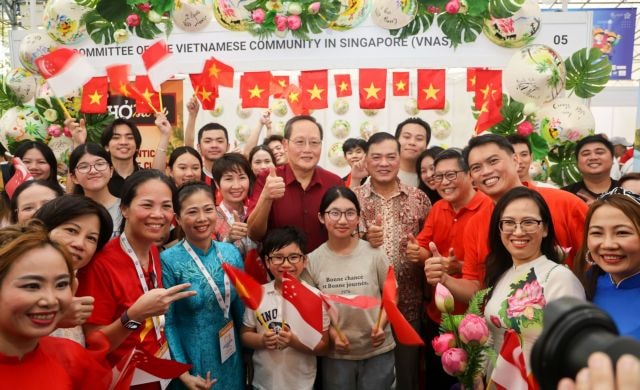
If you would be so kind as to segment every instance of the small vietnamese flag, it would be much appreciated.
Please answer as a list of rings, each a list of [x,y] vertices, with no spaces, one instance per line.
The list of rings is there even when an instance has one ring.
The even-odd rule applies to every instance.
[[[360,108],[365,109],[380,109],[385,107],[386,97],[386,85],[387,69],[359,69],[359,100]]]
[[[243,271],[226,263],[222,263],[222,267],[225,272],[236,289],[239,296],[247,307],[253,310],[257,310],[262,300],[263,292],[262,286],[250,276]]]
[[[175,72],[175,66],[171,60],[171,54],[165,40],[160,40],[147,48],[141,55],[143,63],[147,72],[148,78],[154,91],[161,91],[161,84],[172,76]]]
[[[130,66],[127,64],[123,64],[119,65],[111,65],[106,67],[106,70],[109,82],[109,86],[110,94],[115,95],[121,95],[127,97],[131,97],[131,90],[129,84],[129,72]]]
[[[319,295],[312,291],[296,279],[285,272],[282,279],[282,295],[284,299],[284,308],[287,314],[282,316],[287,319],[287,323],[298,338],[304,345],[313,350],[321,340],[323,331],[323,302]]]
[[[467,68],[466,89],[468,91],[475,91],[476,79],[476,70],[481,69],[483,68],[480,68],[473,67],[471,68]]]
[[[446,74],[444,69],[418,69],[417,78],[418,79],[417,84],[418,93],[417,102],[417,108],[421,110],[432,109],[443,109],[445,106],[445,78]]]
[[[336,92],[336,96],[340,98],[341,97],[347,97],[352,95],[352,86],[350,74],[335,74],[334,77],[335,86]]]
[[[195,94],[197,98],[200,102],[204,110],[213,110],[215,107],[216,98],[218,97],[218,91],[217,86],[213,85],[210,83],[204,82],[204,79],[201,74],[190,74],[189,76]]]
[[[203,76],[210,79],[214,85],[217,85],[229,87],[233,87],[234,77],[234,68],[214,58],[212,58],[206,61],[202,72]]]
[[[267,71],[262,72],[245,72],[240,79],[240,97],[242,100],[242,108],[269,108],[269,102],[271,78],[271,73]]]
[[[387,315],[388,320],[393,329],[398,342],[405,345],[424,345],[423,341],[411,325],[400,312],[396,305],[397,299],[397,283],[395,277],[394,271],[392,266],[389,266],[387,276],[383,288],[382,305]]]
[[[14,170],[14,174],[8,181],[5,185],[5,190],[10,200],[17,187],[21,184],[27,181],[35,179],[30,173],[26,165],[22,161],[19,157],[12,157],[12,163]]]
[[[82,94],[82,98],[80,110],[81,112],[95,114],[106,113],[107,109],[108,87],[108,83],[106,75],[101,77],[94,77],[83,86]]]
[[[409,96],[409,88],[410,76],[409,72],[393,72],[393,96]]]
[[[155,112],[154,108],[152,106],[157,108],[161,107],[159,94],[155,91],[150,80],[146,75],[136,76],[134,84],[135,85],[134,94],[136,102],[136,106],[135,109],[136,113],[145,114],[151,114]],[[136,92],[135,91],[139,92],[139,96]]]
[[[488,93],[488,97],[482,104],[475,128],[474,130],[477,135],[501,122],[503,119],[500,108],[497,103],[497,99],[500,99],[500,102],[502,102],[502,96],[494,97],[489,94]]]
[[[298,86],[294,84],[290,84],[285,90],[283,94],[287,101],[294,115],[309,115],[309,110],[304,105],[302,101],[302,90]]]
[[[475,75],[476,77],[475,94],[474,101],[476,110],[480,109],[487,99],[489,94],[496,100],[498,107],[502,107],[502,70],[476,69]]]
[[[300,88],[302,91],[301,99],[304,107],[307,109],[323,109],[328,107],[327,88],[328,90],[328,74],[327,70],[316,70],[312,71],[302,71],[299,77]]]
[[[277,75],[279,76],[272,76],[270,86],[270,94],[275,98],[282,98],[284,97],[283,93],[289,84],[289,76]]]

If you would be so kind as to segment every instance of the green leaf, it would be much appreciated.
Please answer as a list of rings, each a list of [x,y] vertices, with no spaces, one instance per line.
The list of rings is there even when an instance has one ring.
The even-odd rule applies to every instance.
[[[112,22],[120,22],[125,20],[127,16],[131,13],[131,7],[128,5],[126,0],[100,0],[96,6],[95,10],[105,19]]]
[[[549,160],[555,164],[551,165],[549,169],[549,175],[552,181],[559,186],[565,186],[576,182],[582,179],[581,175],[577,168],[577,163],[575,159],[575,150],[576,144],[571,142],[566,142],[553,147],[549,152]]]
[[[85,124],[87,131],[87,141],[99,144],[103,129],[107,127],[115,118],[112,114],[87,114],[81,113],[78,120],[85,119]]]
[[[151,22],[148,17],[142,16],[140,19],[140,24],[137,26],[132,28],[132,31],[138,36],[142,38],[149,39],[154,39],[158,35],[162,33],[162,32],[155,23]]]
[[[492,288],[483,289],[477,292],[473,295],[470,301],[468,306],[467,313],[474,314],[481,316],[483,315],[483,307],[485,303],[486,297]]]
[[[529,142],[531,147],[534,160],[542,160],[548,155],[549,151],[549,146],[546,140],[541,136],[537,133],[533,132],[528,136]]]
[[[391,29],[389,33],[393,36],[400,36],[398,37],[403,38],[425,32],[430,28],[432,24],[434,19],[434,15],[425,11],[421,14],[422,8],[419,8],[418,13],[414,19],[408,24],[402,28],[398,29]]]
[[[474,0],[470,1],[467,1],[468,8],[467,13],[469,15],[476,16],[480,16],[485,14],[487,10],[488,6],[488,4],[490,0]]]
[[[442,31],[451,41],[454,48],[464,42],[469,43],[474,42],[482,31],[484,20],[481,16],[475,16],[458,13],[459,14],[455,14],[442,13],[438,15],[437,22]]]
[[[604,89],[611,75],[611,65],[607,56],[602,54],[598,48],[584,48],[575,52],[565,61],[566,71],[566,89],[573,92],[578,96],[582,98],[590,98]]]
[[[2,114],[6,111],[13,107],[18,106],[22,107],[24,105],[12,89],[5,83],[4,77],[0,76],[0,110]]]
[[[105,19],[95,10],[91,10],[84,14],[81,21],[86,26],[88,34],[95,43],[108,45],[115,42],[114,34],[117,28],[115,24]]]
[[[75,0],[75,3],[88,8],[95,8],[99,0]]]
[[[488,13],[495,18],[506,18],[511,16],[520,9],[526,0],[490,0],[488,6]]]
[[[175,1],[173,0],[149,0],[150,4],[152,5],[152,9],[161,15],[172,12],[175,6]]]

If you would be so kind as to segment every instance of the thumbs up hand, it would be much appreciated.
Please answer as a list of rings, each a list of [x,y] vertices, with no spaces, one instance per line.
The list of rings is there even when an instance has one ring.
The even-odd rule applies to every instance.
[[[247,236],[248,230],[247,224],[243,221],[235,210],[232,212],[234,221],[231,225],[231,227],[228,238],[232,242],[245,238]]]
[[[443,283],[446,273],[446,268],[445,263],[448,262],[446,258],[441,256],[434,242],[429,242],[429,248],[432,254],[432,255],[425,263],[424,272],[428,283],[434,285],[438,283]]]
[[[407,259],[413,262],[417,262],[421,260],[423,256],[419,253],[421,252],[421,247],[416,239],[413,234],[409,234],[407,244],[406,255]]]
[[[269,200],[275,200],[279,199],[283,197],[285,193],[285,186],[284,179],[276,175],[276,167],[269,167],[269,174],[266,178],[264,187],[262,191],[261,196],[262,196]]]
[[[367,235],[367,239],[372,247],[375,248],[382,246],[384,237],[382,223],[382,218],[380,215],[376,215],[376,218],[374,224],[368,227]]]

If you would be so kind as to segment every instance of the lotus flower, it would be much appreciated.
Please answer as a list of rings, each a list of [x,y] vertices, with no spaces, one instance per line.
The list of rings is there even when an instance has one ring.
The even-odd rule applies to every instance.
[[[54,122],[58,119],[58,115],[56,110],[52,109],[48,109],[44,111],[43,115],[46,121],[50,122]]]
[[[452,348],[456,346],[455,337],[452,333],[445,333],[435,337],[432,341],[432,346],[434,350],[436,355],[441,356],[443,355],[443,353]]]
[[[288,7],[287,11],[289,15],[299,15],[302,13],[302,9],[299,3],[290,3],[290,5]]]
[[[136,14],[135,13],[127,16],[126,21],[126,22],[129,27],[135,27],[139,25],[140,23],[140,17]]]
[[[276,25],[276,29],[279,31],[285,31],[287,28],[287,17],[282,15],[276,15],[274,20]]]
[[[448,2],[445,7],[445,11],[450,14],[457,14],[460,10],[460,4],[459,0],[452,0]]]
[[[444,371],[448,374],[452,376],[456,376],[462,374],[465,370],[467,366],[468,359],[468,355],[463,349],[459,348],[452,348],[443,353],[441,358]]]
[[[47,130],[47,133],[53,137],[59,137],[61,134],[62,136],[63,131],[61,126],[57,124],[53,124],[49,126]]]
[[[308,6],[308,10],[307,10],[309,14],[317,14],[319,11],[321,7],[321,3],[319,2],[314,2]]]
[[[445,313],[452,313],[454,309],[454,299],[450,291],[442,284],[438,283],[435,290],[435,301],[436,305],[440,312]]]
[[[251,15],[252,20],[257,24],[261,24],[264,22],[266,15],[264,10],[260,8],[258,8],[253,11]]]
[[[114,39],[116,43],[123,43],[127,40],[129,36],[128,32],[124,29],[119,29],[114,32]]]
[[[158,13],[155,11],[152,10],[148,12],[147,16],[150,21],[154,23],[160,23],[162,20],[162,16]]]
[[[143,4],[138,4],[137,6],[139,10],[146,13],[150,11],[151,9],[151,5],[148,3],[141,3]]]
[[[301,26],[302,22],[300,17],[296,15],[292,15],[287,18],[287,20],[288,28],[293,31],[298,30]]]
[[[461,341],[467,344],[475,344],[484,345],[487,341],[489,336],[489,332],[485,319],[479,316],[474,314],[466,314],[458,326],[458,331]]]
[[[534,128],[531,122],[527,121],[524,121],[517,126],[517,134],[525,137],[529,135],[533,132]]]

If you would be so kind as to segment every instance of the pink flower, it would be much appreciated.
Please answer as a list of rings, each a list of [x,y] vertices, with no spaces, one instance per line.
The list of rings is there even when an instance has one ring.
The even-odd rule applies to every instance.
[[[61,126],[57,124],[53,124],[49,126],[47,130],[47,133],[53,137],[59,137],[61,134],[62,136],[63,131]]]
[[[452,348],[443,353],[441,358],[444,371],[449,375],[454,376],[462,374],[465,370],[467,366],[468,356],[464,350],[460,348]]]
[[[531,122],[527,121],[524,121],[517,126],[517,134],[525,137],[529,135],[533,132],[534,128]]]
[[[138,4],[137,6],[139,10],[146,13],[150,11],[152,7],[149,3],[141,3],[143,4]]]
[[[321,7],[321,6],[320,2],[314,2],[308,6],[308,10],[307,10],[309,14],[317,14],[319,11]]]
[[[436,14],[440,12],[440,8],[435,6],[430,6],[427,8],[427,12],[434,14]]]
[[[445,352],[456,345],[455,340],[455,336],[451,333],[444,333],[444,334],[437,336],[433,339],[431,343],[436,355],[441,356]]]
[[[480,316],[473,314],[466,314],[458,326],[458,331],[461,341],[467,344],[476,344],[483,345],[487,342],[489,335],[489,331],[485,320]]]
[[[285,31],[287,28],[287,17],[282,15],[277,15],[274,20],[276,25],[276,29],[279,31]]]
[[[445,7],[446,12],[450,14],[456,14],[459,12],[460,8],[460,4],[459,0],[452,0],[448,2]]]
[[[287,18],[287,20],[288,28],[293,31],[294,31],[300,28],[302,23],[301,18],[297,15],[292,15]]]
[[[126,18],[126,22],[129,27],[135,27],[139,25],[140,23],[140,17],[136,14],[131,14]]]
[[[64,137],[65,136],[69,138],[72,138],[72,134],[69,128],[65,126],[63,130]]]
[[[567,140],[574,142],[579,140],[580,139],[582,134],[577,130],[570,130],[567,135]]]
[[[526,284],[523,288],[516,290],[514,294],[508,298],[507,316],[513,318],[523,316],[530,320],[534,317],[536,309],[540,310],[545,306],[546,301],[543,295],[543,289],[536,279],[531,282]]]
[[[502,326],[500,319],[496,316],[495,315],[491,315],[490,318],[491,321],[494,326],[498,328],[501,328]]]
[[[452,313],[454,309],[454,299],[450,291],[442,284],[438,283],[435,290],[435,301],[436,305],[440,312],[447,313]]]
[[[260,8],[253,10],[251,16],[251,17],[253,21],[257,24],[261,24],[264,22],[265,18],[266,15],[264,10]]]

